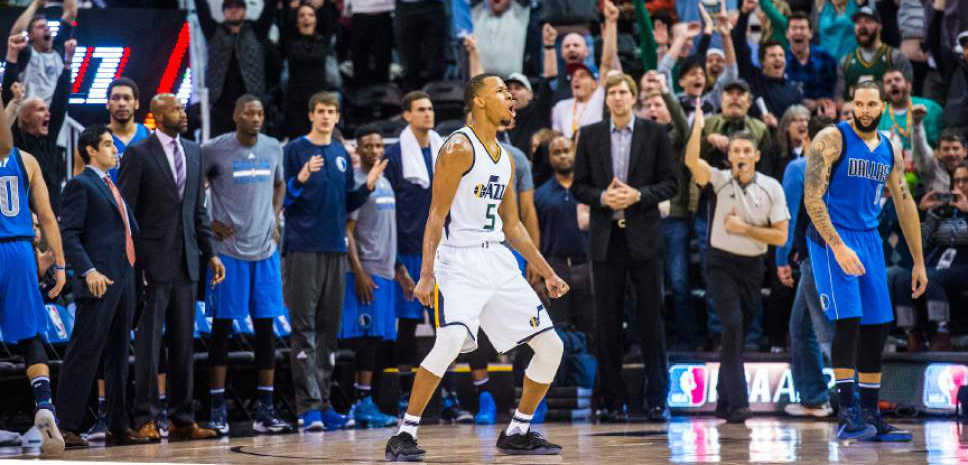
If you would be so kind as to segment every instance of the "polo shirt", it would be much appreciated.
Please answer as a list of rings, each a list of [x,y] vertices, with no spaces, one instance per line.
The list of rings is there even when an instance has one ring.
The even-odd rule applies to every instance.
[[[775,179],[757,172],[749,183],[743,185],[733,176],[730,170],[711,168],[710,184],[715,192],[715,202],[714,215],[711,222],[709,242],[711,247],[737,255],[751,257],[760,256],[767,252],[768,245],[744,235],[728,233],[725,229],[724,218],[731,212],[735,212],[748,224],[759,227],[767,227],[774,223],[790,219],[782,186]]]

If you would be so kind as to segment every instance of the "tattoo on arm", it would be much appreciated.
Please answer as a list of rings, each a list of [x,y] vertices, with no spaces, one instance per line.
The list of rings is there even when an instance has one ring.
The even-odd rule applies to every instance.
[[[831,127],[821,131],[810,145],[804,182],[804,202],[806,210],[814,226],[827,244],[834,246],[842,244],[842,240],[833,225],[823,198],[829,185],[833,164],[841,155],[841,138],[836,128]]]
[[[923,264],[923,253],[920,218],[916,205],[908,187],[904,174],[904,161],[903,156],[898,149],[894,147],[894,166],[888,180],[888,187],[895,205],[900,225],[914,262]]]

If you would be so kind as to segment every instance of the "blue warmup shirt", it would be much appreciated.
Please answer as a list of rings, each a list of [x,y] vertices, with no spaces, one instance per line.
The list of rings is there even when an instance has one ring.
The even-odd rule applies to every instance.
[[[579,229],[577,219],[577,202],[572,194],[558,182],[556,178],[552,177],[534,191],[534,202],[537,212],[541,234],[541,254],[547,258],[570,259],[579,259],[587,257],[587,235]]]
[[[354,175],[349,155],[341,144],[335,142],[324,146],[313,144],[304,136],[287,143],[284,152],[284,175],[288,186],[284,204],[285,212],[285,230],[283,244],[283,253],[296,252],[316,253],[321,252],[347,253],[347,240],[345,234],[347,213],[362,207],[371,192],[365,184],[354,190]],[[315,154],[323,157],[323,166],[318,172],[312,173],[306,183],[300,183],[297,177],[304,164]]]
[[[150,136],[151,132],[147,127],[141,124],[136,124],[136,130],[134,135],[130,141],[126,144],[112,133],[112,138],[115,146],[118,152],[118,163],[116,167],[109,170],[108,173],[111,177],[113,182],[117,185],[120,164],[127,146],[135,143]]]
[[[796,227],[804,191],[804,177],[807,160],[804,156],[788,163],[783,175],[782,184],[787,202],[787,206],[790,213],[790,219],[788,225],[788,238],[786,243],[782,246],[776,247],[776,253],[775,260],[776,266],[785,266],[789,265],[789,255],[794,245]]]
[[[31,211],[29,207],[29,180],[26,168],[20,156],[18,149],[13,148],[6,158],[0,161],[0,240],[15,239],[30,239],[34,238],[34,232]]]
[[[396,211],[398,239],[398,254],[422,256],[422,244],[426,223],[428,219],[432,196],[432,186],[426,189],[403,178],[402,167],[402,156],[400,144],[397,143],[386,148],[385,154],[388,164],[384,172],[384,176],[390,183],[394,191],[396,199]],[[422,149],[423,157],[428,169],[432,185],[433,177],[433,171],[431,149],[427,147]]]

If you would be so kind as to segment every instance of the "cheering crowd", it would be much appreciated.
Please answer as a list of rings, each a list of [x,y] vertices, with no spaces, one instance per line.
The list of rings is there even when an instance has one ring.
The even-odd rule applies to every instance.
[[[233,325],[250,316],[257,389],[252,426],[257,433],[393,426],[406,407],[418,358],[417,325],[437,315],[412,297],[420,272],[437,153],[449,134],[466,123],[464,102],[442,88],[486,72],[502,76],[515,101],[516,119],[497,136],[514,160],[520,218],[532,240],[572,290],[562,299],[548,299],[539,275],[518,255],[519,267],[538,292],[559,330],[585,333],[598,364],[595,402],[599,421],[627,421],[630,397],[621,378],[622,363],[643,361],[647,380],[644,410],[656,422],[669,419],[667,350],[721,352],[726,374],[746,350],[789,354],[801,403],[786,406],[790,415],[823,417],[832,413],[821,369],[829,362],[833,329],[813,280],[808,253],[804,179],[811,142],[826,126],[855,119],[854,91],[875,82],[885,105],[878,127],[881,135],[903,151],[907,184],[917,201],[929,287],[922,297],[911,297],[913,261],[896,210],[883,192],[880,229],[894,315],[891,346],[909,352],[954,350],[968,321],[958,310],[968,305],[968,5],[954,0],[759,0],[615,1],[424,0],[266,1],[256,13],[242,0],[195,2],[207,44],[210,109],[169,94],[145,95],[134,80],[119,76],[108,87],[106,124],[91,125],[79,135],[76,154],[65,154],[56,139],[67,115],[77,3],[65,0],[56,38],[47,25],[43,0],[33,0],[14,25],[7,43],[0,147],[10,152],[0,165],[29,177],[33,227],[29,234],[2,230],[0,243],[30,237],[43,300],[74,307],[76,322],[56,380],[52,384],[42,337],[44,322],[0,319],[1,338],[22,356],[36,401],[38,429],[58,430],[67,446],[143,443],[167,438],[200,439],[230,434],[226,386]],[[467,356],[477,394],[477,413],[462,408],[452,371],[443,377],[441,419],[492,425],[498,414],[486,367],[498,357],[483,337],[480,349]],[[202,301],[212,327],[206,336],[209,396],[194,393],[196,301]],[[337,350],[354,352],[351,406],[339,413],[331,400]],[[294,392],[274,393],[278,318],[291,322],[289,361]],[[399,369],[398,405],[380,410],[372,390],[376,375],[390,365]],[[726,397],[732,405],[721,415],[731,421],[744,421],[745,396]],[[209,111],[213,139],[199,141],[194,113]],[[275,409],[276,396],[294,397],[297,418],[286,418]],[[721,376],[720,388],[745,393],[741,366],[737,376]],[[3,214],[13,219],[28,204],[22,192],[17,209],[4,189]],[[154,128],[134,121],[142,102],[150,107]],[[208,422],[196,422],[195,399],[209,406]],[[134,397],[127,399],[132,329]],[[98,390],[97,415],[87,415],[90,390]],[[531,354],[512,352],[516,368]]]

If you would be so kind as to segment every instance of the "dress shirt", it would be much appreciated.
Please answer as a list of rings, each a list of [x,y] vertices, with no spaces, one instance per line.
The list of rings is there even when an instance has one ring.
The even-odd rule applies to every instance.
[[[174,139],[160,130],[156,130],[155,133],[157,135],[165,153],[170,168],[173,180],[177,180],[177,174],[174,159],[174,154],[172,150],[172,140],[179,144],[179,151],[181,156],[185,157],[185,151],[183,146],[180,141],[180,136],[176,135]],[[187,161],[184,158],[183,161]]]

